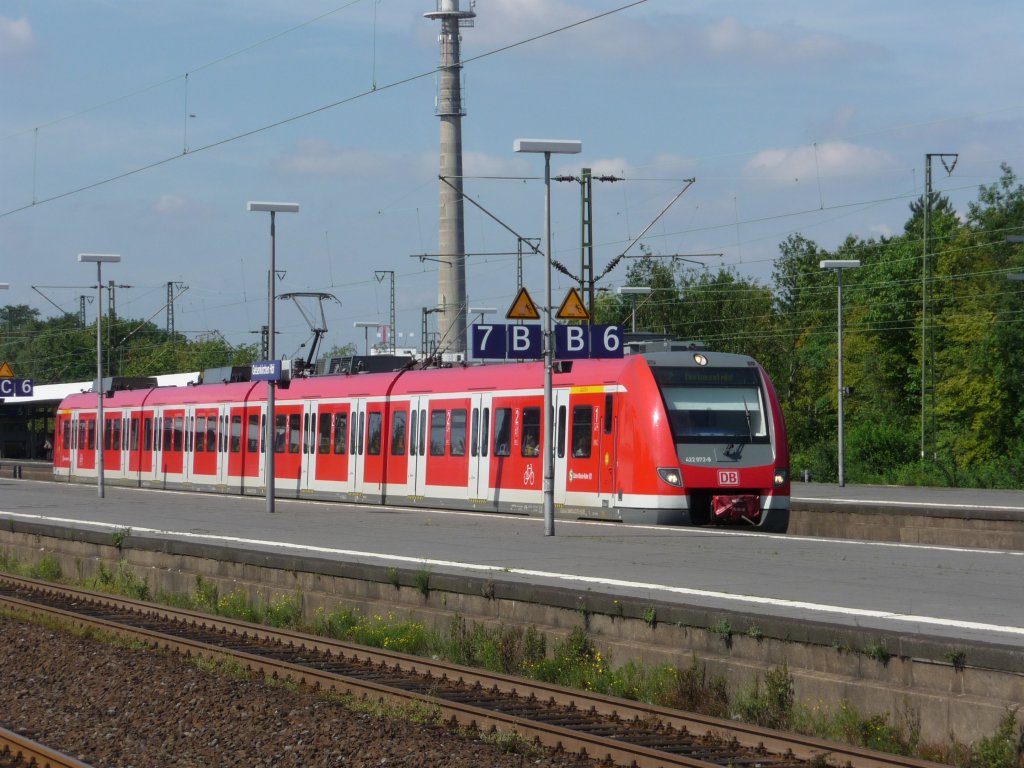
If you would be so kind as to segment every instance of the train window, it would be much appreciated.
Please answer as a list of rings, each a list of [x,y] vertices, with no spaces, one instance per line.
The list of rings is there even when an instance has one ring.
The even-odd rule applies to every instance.
[[[249,414],[247,421],[246,448],[248,452],[256,453],[259,449],[259,437],[260,433],[259,426],[259,416],[256,414]]]
[[[179,452],[183,451],[183,441],[184,429],[183,427],[184,417],[179,415],[174,417],[173,422],[173,450]]]
[[[108,419],[104,419],[104,424],[102,440],[102,444],[103,450],[110,450],[111,438],[111,421]]]
[[[289,427],[288,444],[289,448],[288,452],[291,454],[296,454],[300,452],[301,424],[300,414],[295,413],[289,415]]]
[[[604,433],[609,435],[612,431],[613,421],[613,397],[610,393],[605,395],[604,412]]]
[[[237,454],[241,449],[242,425],[242,418],[240,414],[233,414],[230,418],[230,451]]]
[[[87,437],[87,442],[88,450],[93,451],[96,447],[96,425],[95,420],[91,420],[88,422]]]
[[[430,456],[444,456],[445,441],[446,411],[442,410],[432,410],[430,421]]]
[[[192,430],[194,429],[194,422],[192,417],[188,417],[185,422],[184,435],[184,448],[186,451],[191,450],[192,446],[193,438]]]
[[[122,442],[122,419],[118,417],[113,420],[113,450],[120,450]]]
[[[382,447],[382,427],[383,417],[382,412],[369,412],[368,425],[368,442],[367,451],[368,455],[380,455]]]
[[[410,445],[410,455],[415,456],[418,454],[417,447],[417,420],[418,412],[414,407],[411,411],[410,432],[410,437],[409,441]]]
[[[148,452],[152,450],[153,446],[153,417],[145,417],[143,420],[143,450]]]
[[[286,438],[287,434],[287,414],[275,414],[274,431],[272,444],[275,453],[283,453],[285,449]]]
[[[206,422],[207,420],[205,416],[197,416],[195,423],[196,432],[195,437],[195,452],[201,452],[205,451],[206,445]]]
[[[320,454],[326,454],[330,453],[331,447],[331,436],[332,414],[320,412],[318,422],[318,447],[317,452]]]
[[[557,435],[557,445],[558,457],[562,459],[565,455],[566,431],[566,406],[563,405],[558,408]]]
[[[72,433],[70,421],[65,419],[62,425],[62,447],[65,451],[69,446],[71,442]]]
[[[353,423],[351,433],[349,449],[349,454],[355,455],[357,447],[357,421],[358,415],[353,419]]]
[[[404,455],[406,446],[406,427],[407,413],[404,411],[396,411],[392,417],[391,454],[397,456]]]
[[[358,454],[361,455],[364,453],[365,428],[366,414],[365,412],[359,412],[359,419],[358,442]]]
[[[427,426],[426,419],[426,409],[420,409],[419,442],[419,455],[424,456],[426,455],[426,430]]]
[[[467,409],[455,409],[451,411],[451,436],[450,455],[455,456],[464,456],[466,451],[467,421]]]
[[[206,452],[216,452],[217,448],[217,417],[209,416],[207,417],[206,436]]]
[[[347,418],[348,414],[344,412],[339,412],[334,414],[334,453],[337,455],[344,455],[345,451],[347,436]]]
[[[510,456],[511,436],[512,412],[511,408],[496,408],[494,412],[494,456]]]
[[[140,422],[140,418],[134,415],[131,419],[130,428],[130,450],[135,451],[139,450]]]
[[[488,430],[489,426],[490,410],[489,408],[484,408],[481,426],[482,430],[480,443],[481,449],[481,455],[485,457],[488,455],[488,443],[489,437]]]
[[[592,450],[593,406],[574,406],[572,414],[572,432],[573,458],[590,458]]]
[[[699,372],[684,368],[665,368],[655,371],[655,377],[662,392],[675,438],[678,441],[755,443],[769,441],[759,376],[756,370],[737,368],[704,369]]]
[[[473,407],[471,417],[470,436],[471,456],[478,456],[479,425],[479,409]]]
[[[540,455],[540,424],[541,408],[522,408],[522,425],[523,431],[521,449],[522,456],[529,457],[535,457]]]

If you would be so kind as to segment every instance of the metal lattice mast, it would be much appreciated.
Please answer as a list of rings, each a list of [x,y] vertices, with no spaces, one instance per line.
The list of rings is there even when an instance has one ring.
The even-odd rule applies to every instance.
[[[441,21],[442,29],[439,36],[440,58],[435,111],[440,120],[440,159],[439,246],[438,306],[443,307],[438,320],[442,353],[466,354],[466,292],[461,120],[465,113],[461,89],[460,28],[473,26],[475,0],[469,0],[470,10],[460,10],[460,0],[436,0],[436,11],[423,14],[427,18]]]

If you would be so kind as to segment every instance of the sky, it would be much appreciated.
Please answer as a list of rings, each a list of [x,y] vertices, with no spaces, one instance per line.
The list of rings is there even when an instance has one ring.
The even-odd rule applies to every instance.
[[[301,211],[276,217],[277,292],[325,292],[326,347],[377,339],[354,322],[388,322],[393,274],[398,346],[420,346],[423,310],[437,305],[439,122],[435,112],[440,23],[423,17],[437,6],[430,0],[175,0],[5,0],[0,6],[0,279],[0,304],[28,304],[45,317],[77,312],[84,295],[88,323],[95,319],[95,268],[77,262],[78,253],[119,253],[122,262],[104,266],[103,279],[115,281],[117,314],[166,325],[168,284],[173,284],[175,330],[197,340],[219,333],[232,344],[257,343],[268,313],[269,215],[247,212],[247,201],[294,201]],[[596,274],[618,256],[682,254],[694,268],[726,268],[768,285],[781,242],[796,232],[830,250],[852,235],[864,239],[900,234],[924,186],[926,155],[932,155],[933,184],[963,215],[981,187],[999,180],[1001,163],[1024,169],[1023,4],[1009,0],[825,3],[802,0],[478,0],[475,20],[462,32],[464,177],[469,307],[496,309],[486,320],[501,321],[516,295],[517,236],[540,238],[544,223],[543,159],[512,152],[517,137],[582,141],[581,155],[552,157],[552,174],[577,177],[583,167],[622,179],[592,185]],[[552,257],[575,271],[580,263],[580,184],[552,182]],[[311,325],[320,325],[318,301],[277,303],[278,354],[305,357]],[[535,300],[543,298],[543,257],[524,258],[525,285]],[[611,290],[626,283],[627,257],[597,284]],[[555,303],[574,283],[555,271]]]

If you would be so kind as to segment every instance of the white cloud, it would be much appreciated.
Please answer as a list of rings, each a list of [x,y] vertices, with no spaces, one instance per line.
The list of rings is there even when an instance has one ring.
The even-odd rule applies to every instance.
[[[26,18],[14,19],[0,16],[0,58],[12,57],[25,54],[34,49],[35,45],[35,38],[30,23]]]
[[[153,208],[154,212],[163,216],[177,216],[183,214],[194,215],[206,215],[211,212],[209,206],[189,198],[171,194],[162,194],[158,199]]]
[[[791,148],[763,150],[755,155],[746,165],[746,172],[768,180],[790,182],[796,180],[823,177],[862,175],[892,168],[896,162],[888,153],[872,148],[860,146],[843,141],[837,141]]]
[[[744,25],[734,17],[728,17],[708,25],[704,31],[704,38],[709,50],[720,55],[751,55],[755,58],[782,61],[808,61],[844,55],[848,49],[848,44],[834,36],[797,30],[782,32],[765,28],[753,28]]]

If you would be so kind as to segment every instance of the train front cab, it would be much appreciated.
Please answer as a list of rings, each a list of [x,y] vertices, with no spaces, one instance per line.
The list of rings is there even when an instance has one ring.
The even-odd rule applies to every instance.
[[[788,442],[780,407],[770,380],[757,363],[746,356],[698,351],[643,355],[653,378],[652,392],[642,376],[630,384],[632,413],[620,431],[619,454],[636,456],[636,460],[626,465],[644,477],[623,478],[619,484],[645,491],[656,470],[659,490],[653,497],[655,508],[647,511],[653,522],[698,525],[709,524],[751,526],[766,532],[784,532],[788,529],[790,488]],[[632,502],[642,508],[641,499]]]

